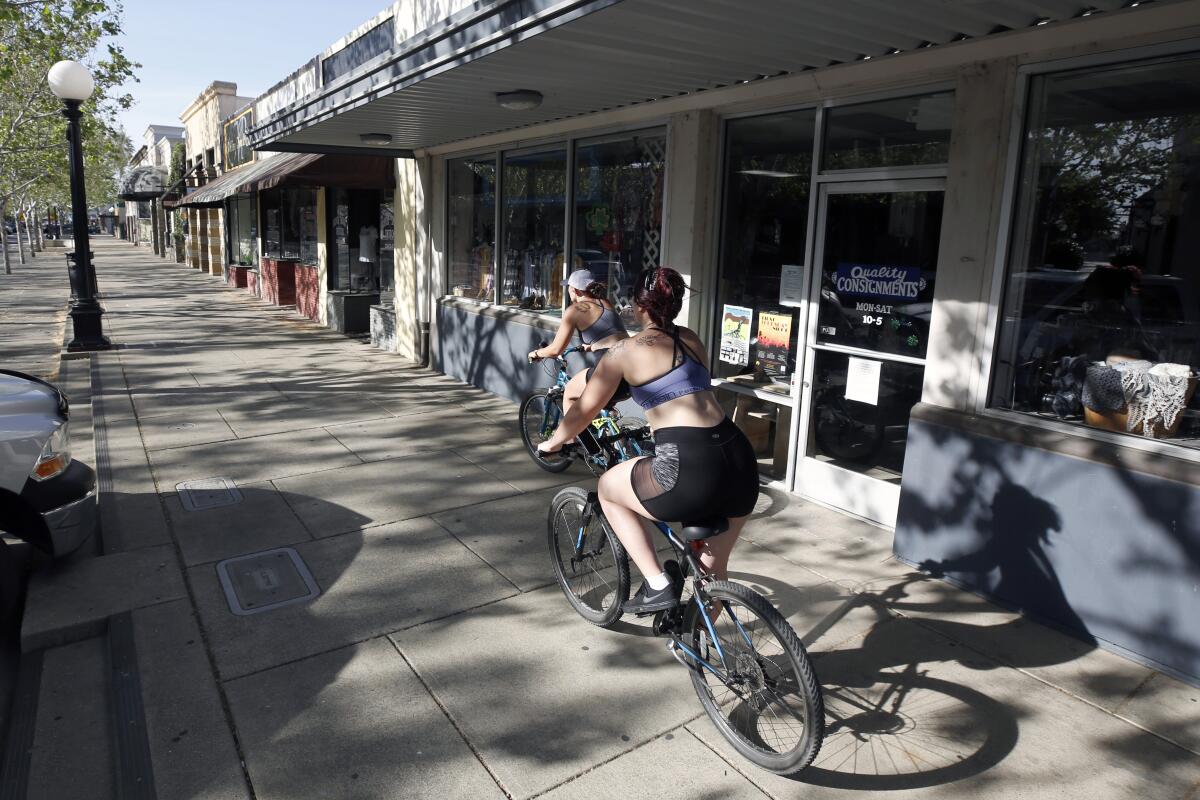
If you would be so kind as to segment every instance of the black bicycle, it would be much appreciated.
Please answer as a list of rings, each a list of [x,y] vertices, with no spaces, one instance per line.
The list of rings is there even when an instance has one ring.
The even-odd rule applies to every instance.
[[[811,764],[820,749],[824,733],[824,707],[817,676],[805,648],[789,623],[764,597],[742,584],[713,578],[699,560],[704,541],[728,530],[727,518],[684,523],[678,533],[662,522],[653,523],[668,540],[676,557],[663,565],[672,579],[685,588],[680,606],[653,615],[653,634],[666,637],[668,649],[687,670],[703,708],[720,733],[743,756],[764,769],[779,774],[795,774]],[[548,514],[548,542],[558,583],[572,607],[587,621],[607,629],[622,617],[622,604],[630,595],[629,559],[605,517],[596,493],[569,486],[555,495]],[[648,430],[636,434],[648,438]]]

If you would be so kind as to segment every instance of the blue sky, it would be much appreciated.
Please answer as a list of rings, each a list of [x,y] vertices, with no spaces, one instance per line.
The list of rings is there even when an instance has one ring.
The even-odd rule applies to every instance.
[[[126,90],[135,97],[135,105],[120,116],[123,126],[137,147],[148,124],[180,125],[179,114],[214,79],[235,82],[241,95],[255,97],[345,34],[390,5],[390,0],[336,0],[316,3],[312,0],[209,0],[196,4],[170,0],[124,0],[123,46],[128,57],[143,65],[137,72],[140,82],[127,84]]]

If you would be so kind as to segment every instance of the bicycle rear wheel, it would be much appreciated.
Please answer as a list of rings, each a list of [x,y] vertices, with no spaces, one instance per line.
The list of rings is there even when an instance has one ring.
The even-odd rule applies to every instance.
[[[561,420],[563,413],[558,400],[551,397],[546,390],[538,390],[527,395],[519,409],[519,429],[526,449],[535,464],[544,470],[553,473],[564,472],[571,465],[571,458],[563,455],[544,456],[537,451],[537,445],[551,437]]]
[[[724,608],[712,622],[716,644],[694,601],[689,607],[682,640],[708,664],[691,667],[691,679],[702,705],[716,728],[741,755],[767,771],[788,776],[809,766],[819,751],[824,735],[824,706],[815,671],[798,636],[784,618],[764,597],[744,586],[723,580],[705,586],[704,593]]]
[[[554,569],[559,585],[574,609],[588,621],[601,627],[609,627],[621,617],[621,604],[629,597],[630,580],[628,557],[620,543],[609,531],[598,507],[584,530],[583,518],[588,496],[586,491],[578,487],[568,487],[557,493],[552,502],[548,516],[548,541]]]

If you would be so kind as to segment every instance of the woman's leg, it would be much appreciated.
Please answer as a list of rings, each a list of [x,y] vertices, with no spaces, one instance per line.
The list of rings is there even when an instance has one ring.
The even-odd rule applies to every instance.
[[[663,572],[653,545],[650,532],[645,527],[642,519],[654,519],[641,504],[632,488],[632,469],[641,458],[623,462],[608,470],[598,481],[598,493],[606,518],[630,557],[644,576],[654,576]]]
[[[700,556],[700,560],[707,571],[719,580],[726,580],[728,576],[728,563],[730,555],[749,517],[744,517],[729,518],[729,528],[725,533],[704,541]]]
[[[586,371],[582,371],[575,374],[568,382],[564,390],[563,401],[563,410],[564,414],[569,411],[571,406],[582,394],[586,385]]]

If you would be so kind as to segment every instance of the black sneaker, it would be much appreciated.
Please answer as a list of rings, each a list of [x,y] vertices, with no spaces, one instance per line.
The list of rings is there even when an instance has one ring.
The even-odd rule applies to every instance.
[[[674,582],[660,590],[652,590],[644,580],[637,593],[622,605],[622,611],[626,613],[641,614],[648,614],[673,608],[679,604],[679,599]]]

